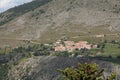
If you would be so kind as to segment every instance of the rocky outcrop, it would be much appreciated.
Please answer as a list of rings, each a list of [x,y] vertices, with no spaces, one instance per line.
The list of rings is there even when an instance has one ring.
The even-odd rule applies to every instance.
[[[119,80],[120,74],[119,76],[120,72],[120,67],[119,65],[108,62],[102,61],[86,58],[76,57],[77,58],[73,57],[56,57],[46,56],[43,56],[39,57],[35,58],[37,59],[33,58],[35,59],[29,59],[24,62],[24,63],[17,65],[9,71],[9,80],[13,80],[14,77],[14,80],[56,80],[60,77],[60,73],[56,70],[59,69],[63,69],[67,67],[73,66],[77,66],[77,63],[96,63],[101,67],[99,68],[104,68],[106,71],[106,73],[104,73],[104,76],[106,76],[112,73],[112,72],[116,72],[117,70],[118,76],[118,80]]]

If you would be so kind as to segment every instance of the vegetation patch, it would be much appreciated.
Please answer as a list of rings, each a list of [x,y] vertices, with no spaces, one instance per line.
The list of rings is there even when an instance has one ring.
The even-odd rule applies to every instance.
[[[79,63],[77,68],[71,67],[66,68],[63,70],[57,70],[63,74],[63,78],[62,76],[61,79],[58,80],[112,80],[116,79],[116,74],[112,74],[111,76],[106,77],[105,78],[103,74],[104,70],[105,69],[99,69],[97,65],[95,64],[90,64],[84,63],[86,64],[81,64]]]

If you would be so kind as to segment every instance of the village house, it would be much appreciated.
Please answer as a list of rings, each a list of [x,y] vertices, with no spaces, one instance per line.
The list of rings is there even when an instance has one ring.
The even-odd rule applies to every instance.
[[[54,49],[56,50],[54,51],[66,51],[66,48],[62,45],[58,46],[57,45]]]
[[[76,49],[80,50],[85,48],[91,50],[89,49],[96,48],[97,48],[97,45],[94,45],[90,44],[86,41],[80,41],[76,43],[73,41],[62,41],[65,43],[63,44],[59,41],[61,40],[57,41],[54,45],[55,52],[56,51],[67,51],[71,52],[75,50]]]
[[[64,41],[64,44],[67,46],[74,46],[75,44],[75,42],[73,41]]]

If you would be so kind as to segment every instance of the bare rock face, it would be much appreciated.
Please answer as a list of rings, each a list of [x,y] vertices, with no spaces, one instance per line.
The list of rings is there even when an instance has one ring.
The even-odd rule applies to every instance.
[[[14,65],[14,67],[13,65],[9,71],[8,75],[8,79],[11,80],[21,80],[27,76],[27,75],[31,75],[31,72],[33,72],[33,68],[35,68],[38,64],[37,63],[37,59],[29,58],[25,60],[20,62],[19,63]]]

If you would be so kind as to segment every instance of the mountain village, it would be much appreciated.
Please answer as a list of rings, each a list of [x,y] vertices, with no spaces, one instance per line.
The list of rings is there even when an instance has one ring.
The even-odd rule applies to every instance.
[[[64,41],[58,40],[55,44],[54,42],[54,47],[55,51],[67,51],[71,52],[77,49],[79,50],[84,49],[84,48],[89,50],[93,48],[97,48],[97,45],[91,44],[90,44],[86,41],[81,41],[77,42],[71,41]]]

